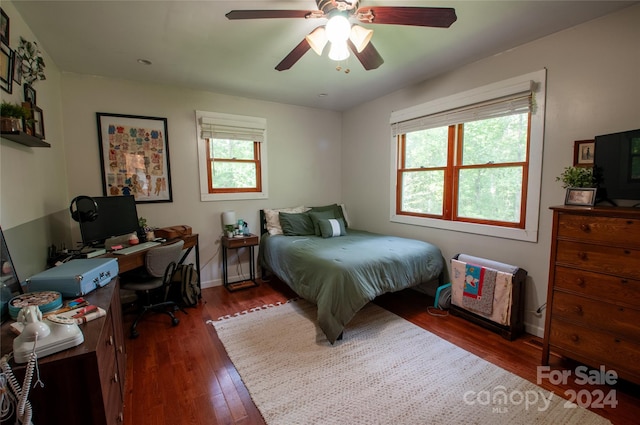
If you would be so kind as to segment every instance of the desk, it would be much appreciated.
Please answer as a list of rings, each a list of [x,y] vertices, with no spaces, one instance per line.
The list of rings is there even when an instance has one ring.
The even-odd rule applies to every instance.
[[[144,266],[145,262],[145,257],[147,250],[143,250],[126,255],[117,255],[112,253],[108,253],[101,256],[98,258],[118,258],[118,264],[119,272],[122,273]],[[200,270],[199,247],[199,241],[198,234],[192,234],[181,237],[180,239],[184,240],[184,252],[178,264],[182,264],[193,248],[195,247],[196,268],[198,272],[198,285],[201,290]],[[170,240],[165,243],[170,243],[173,241]]]

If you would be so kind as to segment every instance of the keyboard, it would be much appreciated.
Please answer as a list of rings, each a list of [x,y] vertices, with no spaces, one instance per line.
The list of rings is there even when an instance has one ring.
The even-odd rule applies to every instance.
[[[139,244],[130,246],[122,249],[113,251],[113,254],[122,255],[127,255],[144,250],[160,245],[162,243],[152,241],[148,241]]]

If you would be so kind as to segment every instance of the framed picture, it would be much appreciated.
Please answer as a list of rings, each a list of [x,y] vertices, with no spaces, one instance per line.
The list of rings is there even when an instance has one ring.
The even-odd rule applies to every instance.
[[[23,87],[24,91],[24,101],[35,105],[37,104],[36,99],[36,92],[30,84],[26,83],[25,83]]]
[[[595,141],[593,140],[582,140],[574,142],[574,158],[573,165],[579,167],[590,167],[594,165]]]
[[[41,139],[45,139],[44,125],[43,114],[42,109],[35,105],[31,103],[31,114],[33,121],[33,135]]]
[[[21,84],[22,82],[22,65],[23,65],[21,56],[19,56],[14,50],[13,57],[13,61],[12,59],[13,67],[12,73],[13,75],[13,79],[16,83]]]
[[[4,43],[0,43],[0,88],[1,88],[8,93],[12,94],[12,80],[13,64],[12,66],[13,53],[11,49],[6,45]]]
[[[596,194],[596,188],[568,188],[566,194],[565,205],[588,206],[592,206],[595,204]]]
[[[7,14],[0,7],[0,42],[5,43],[3,44],[9,45],[9,36],[10,24],[10,20]]]
[[[166,202],[172,202],[172,195],[167,124],[167,119],[163,118],[106,113],[96,113],[97,118],[103,188],[104,196],[133,195],[137,203]]]

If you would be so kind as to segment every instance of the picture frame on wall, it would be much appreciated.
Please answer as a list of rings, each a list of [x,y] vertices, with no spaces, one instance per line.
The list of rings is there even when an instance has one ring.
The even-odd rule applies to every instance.
[[[97,120],[101,170],[104,196],[110,196],[133,195],[137,203],[149,203],[172,202],[172,194],[168,135],[166,118],[107,113],[96,112]]]
[[[45,138],[44,122],[42,109],[35,105],[31,103],[31,113],[33,121],[33,135],[41,139]]]
[[[8,46],[3,43],[0,43],[0,88],[6,92],[10,94],[12,93],[12,83],[13,79],[12,75],[13,71],[13,52]]]
[[[24,101],[35,105],[37,104],[36,99],[36,91],[30,84],[26,83],[23,85],[24,97]]]
[[[5,43],[3,44],[10,45],[9,39],[10,29],[10,20],[8,16],[4,11],[4,10],[0,8],[0,42]]]
[[[565,201],[565,205],[584,206],[594,206],[595,204],[597,188],[568,188],[566,194]]]
[[[595,144],[595,140],[580,140],[574,142],[574,156],[573,165],[577,167],[592,167],[594,164]]]
[[[12,64],[13,68],[12,73],[13,77],[13,81],[20,85],[22,82],[22,66],[23,64],[22,57],[19,55],[14,51],[13,54],[13,59]]]

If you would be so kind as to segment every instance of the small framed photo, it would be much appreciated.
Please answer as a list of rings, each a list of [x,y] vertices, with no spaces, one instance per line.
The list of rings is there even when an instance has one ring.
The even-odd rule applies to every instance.
[[[8,46],[3,43],[0,43],[0,87],[6,92],[10,94],[12,93],[12,85],[13,77],[12,79],[13,67],[13,52]]]
[[[594,206],[596,197],[597,188],[568,188],[566,194],[565,201],[565,205],[584,206]]]
[[[595,142],[594,140],[582,140],[574,142],[574,156],[573,165],[577,167],[592,167],[594,164]]]
[[[9,39],[10,21],[8,15],[0,7],[0,41],[5,44],[9,46]]]
[[[26,83],[23,85],[24,93],[24,101],[31,104],[36,105],[36,91],[30,84]]]
[[[43,139],[45,138],[44,123],[43,117],[43,113],[42,109],[32,103],[31,107],[31,111],[33,122],[33,136]]]
[[[22,57],[19,55],[14,51],[13,56],[13,79],[16,83],[21,84],[22,82],[22,67],[23,63],[22,61]]]

